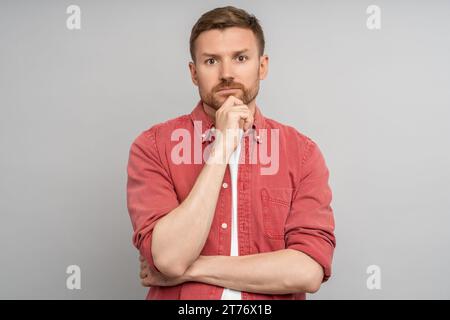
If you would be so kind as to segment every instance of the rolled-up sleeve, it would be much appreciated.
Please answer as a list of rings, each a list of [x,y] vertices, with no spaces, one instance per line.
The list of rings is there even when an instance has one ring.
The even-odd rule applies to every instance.
[[[156,134],[157,128],[153,127],[137,136],[130,148],[127,170],[128,175],[127,186],[127,205],[132,224],[134,230],[132,241],[134,245],[146,259],[151,267],[157,270],[154,264],[151,250],[152,234],[155,225],[159,219],[168,213],[179,205],[173,184],[167,170],[163,165],[158,150],[156,140]]]
[[[321,265],[324,271],[324,275],[323,282],[327,281],[331,275],[333,254],[336,244],[334,232],[335,225],[333,213],[331,206],[332,194],[331,189],[328,183],[329,172],[319,146],[307,137],[301,162],[301,175],[293,195],[291,209],[285,225],[285,240],[287,248],[298,250],[308,255]]]

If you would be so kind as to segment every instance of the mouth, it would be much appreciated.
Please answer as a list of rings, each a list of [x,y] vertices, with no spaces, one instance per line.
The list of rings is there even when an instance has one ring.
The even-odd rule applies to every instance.
[[[216,91],[219,93],[223,93],[232,92],[237,90],[241,90],[238,88],[223,88],[223,89]]]

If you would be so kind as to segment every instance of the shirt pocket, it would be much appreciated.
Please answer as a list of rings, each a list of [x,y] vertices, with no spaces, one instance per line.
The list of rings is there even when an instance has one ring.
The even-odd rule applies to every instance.
[[[290,211],[293,188],[271,188],[265,187],[260,190],[262,209],[262,213],[264,234],[269,238],[279,240],[284,238],[284,231],[286,220]]]

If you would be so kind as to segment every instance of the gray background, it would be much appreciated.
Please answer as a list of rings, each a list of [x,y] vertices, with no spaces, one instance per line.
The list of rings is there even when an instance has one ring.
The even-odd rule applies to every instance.
[[[143,299],[147,291],[139,284],[137,251],[131,244],[132,229],[126,206],[126,166],[130,144],[139,133],[153,124],[190,112],[199,98],[188,72],[188,40],[192,26],[201,14],[213,8],[229,4],[244,8],[259,17],[265,32],[270,65],[268,78],[263,82],[257,102],[265,115],[291,125],[314,139],[322,149],[330,169],[337,238],[333,277],[311,299],[333,299],[450,298],[450,238],[448,234],[450,207],[449,91],[450,77],[450,1],[182,1],[0,1],[0,298],[113,299]],[[66,267],[72,264],[80,265],[82,274],[81,290],[66,290]],[[70,31],[66,27],[66,9],[71,3],[81,6],[81,30]],[[371,3],[381,7],[381,30],[371,31],[366,28],[366,9]],[[381,268],[381,290],[368,290],[366,268],[373,263]]]

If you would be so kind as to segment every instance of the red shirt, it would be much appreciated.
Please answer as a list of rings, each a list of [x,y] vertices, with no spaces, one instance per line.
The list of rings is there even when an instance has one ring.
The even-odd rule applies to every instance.
[[[260,109],[256,106],[252,132],[244,136],[238,175],[238,234],[239,256],[280,250],[287,248],[298,250],[310,256],[324,268],[324,282],[330,277],[333,253],[336,243],[334,233],[334,218],[331,206],[332,194],[328,182],[329,172],[321,152],[316,143],[293,128],[263,116]],[[127,204],[134,231],[133,244],[154,268],[151,249],[152,231],[158,220],[177,206],[187,197],[204,165],[203,153],[195,155],[195,145],[203,151],[214,140],[210,130],[215,122],[205,113],[201,100],[192,112],[153,126],[139,135],[131,146],[128,165]],[[227,166],[209,235],[200,255],[229,255],[231,244],[231,228],[223,228],[222,223],[231,226],[232,207],[230,172]],[[151,287],[146,299],[221,299],[223,287],[195,282],[188,282],[172,287]],[[171,137],[177,128],[191,137],[191,162],[172,161],[172,152],[179,149],[181,139]],[[305,293],[271,295],[242,292],[242,299],[305,299]],[[277,131],[279,142],[278,163],[274,165],[275,157],[270,163],[266,160],[254,161],[265,143],[269,151],[262,153],[270,155],[270,150],[276,150],[272,144],[276,136]]]

